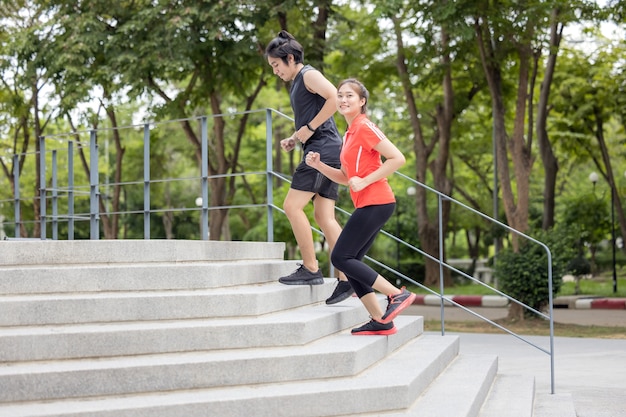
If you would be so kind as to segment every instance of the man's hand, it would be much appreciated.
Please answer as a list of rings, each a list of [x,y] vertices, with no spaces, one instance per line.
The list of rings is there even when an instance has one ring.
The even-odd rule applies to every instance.
[[[310,131],[307,126],[302,126],[295,134],[295,139],[296,139],[303,144],[304,144],[313,136],[313,132]]]
[[[281,140],[280,145],[283,150],[288,152],[293,150],[296,146],[296,142],[294,138],[292,137]]]

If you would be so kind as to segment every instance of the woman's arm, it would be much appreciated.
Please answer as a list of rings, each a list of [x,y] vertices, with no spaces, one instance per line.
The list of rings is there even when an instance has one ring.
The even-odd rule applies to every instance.
[[[324,175],[332,181],[336,183],[344,185],[348,185],[348,180],[343,170],[341,169],[334,168],[324,163],[320,159],[320,154],[316,152],[309,152],[305,159],[306,164],[311,167],[314,168]]]
[[[386,139],[384,139],[373,148],[385,158],[385,160],[382,165],[375,171],[363,178],[355,176],[349,179],[349,185],[352,190],[356,191],[360,191],[373,183],[389,176],[392,174],[405,164],[406,161],[404,156],[393,143]]]

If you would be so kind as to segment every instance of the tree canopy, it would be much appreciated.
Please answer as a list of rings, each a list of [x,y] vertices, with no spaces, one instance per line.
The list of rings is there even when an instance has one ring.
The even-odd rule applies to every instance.
[[[564,208],[577,193],[591,194],[588,172],[600,172],[603,186],[612,194],[621,236],[626,236],[626,222],[621,199],[626,193],[624,146],[626,105],[625,37],[608,37],[596,28],[608,26],[624,32],[623,2],[564,1],[492,2],[380,0],[197,1],[5,0],[0,1],[0,151],[2,213],[10,219],[15,155],[22,178],[33,179],[18,185],[31,202],[22,207],[34,227],[24,227],[20,235],[37,236],[39,174],[38,137],[91,130],[108,146],[107,167],[111,191],[101,205],[104,234],[108,239],[128,236],[132,221],[120,218],[121,207],[141,207],[140,196],[123,183],[140,180],[140,133],[123,127],[152,122],[174,121],[176,126],[160,127],[153,133],[153,167],[164,176],[196,176],[202,168],[199,116],[210,115],[209,196],[212,208],[263,199],[264,188],[256,182],[227,176],[263,163],[263,119],[244,112],[269,107],[291,115],[286,84],[273,75],[263,55],[266,43],[281,29],[289,30],[305,47],[305,61],[319,68],[333,83],[352,76],[361,79],[371,91],[370,116],[408,157],[404,174],[526,233],[576,218]],[[472,218],[444,202],[442,225],[437,217],[437,200],[419,188],[414,196],[403,195],[409,184],[392,178],[394,189],[411,203],[416,217],[400,216],[406,236],[436,258],[439,252],[437,236],[440,230],[456,247],[442,249],[474,258],[492,256],[500,245],[516,245],[515,238],[508,240],[482,220]],[[232,214],[232,209],[210,210],[210,235],[212,239],[258,238],[264,221],[261,213]],[[199,218],[183,210],[158,217],[163,238],[189,237]],[[157,189],[153,204],[165,208],[179,207],[177,200],[198,194],[197,188],[174,185]],[[299,155],[282,155],[277,146],[273,161],[278,170],[289,174]],[[275,127],[276,142],[292,133],[293,126],[284,120]],[[426,260],[425,282],[438,279],[438,266]],[[598,227],[590,236],[609,236],[604,222],[586,223],[583,228]],[[82,177],[90,171],[83,152]]]

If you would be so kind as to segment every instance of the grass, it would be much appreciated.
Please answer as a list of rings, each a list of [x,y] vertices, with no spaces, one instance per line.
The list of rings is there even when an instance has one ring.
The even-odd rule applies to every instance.
[[[596,277],[581,280],[580,285],[580,291],[578,295],[583,296],[613,297],[626,298],[626,278],[622,278],[618,277],[617,284],[618,293],[613,293],[613,283],[612,276],[608,275],[601,275]],[[482,285],[469,282],[466,284],[459,284],[445,289],[445,295],[495,295],[492,290]],[[564,282],[556,296],[568,296],[575,295],[575,282]],[[428,290],[415,286],[411,286],[408,289],[417,294],[429,294]],[[439,293],[439,287],[432,288],[435,292]]]
[[[626,327],[600,326],[590,326],[571,324],[554,323],[554,336],[561,337],[598,338],[621,339],[626,339]],[[518,335],[549,336],[549,324],[546,320],[540,319],[527,319],[523,321],[513,322],[506,319],[494,321]],[[480,321],[446,321],[445,326],[446,332],[484,333],[493,334],[502,334],[507,333],[486,322]],[[424,331],[441,331],[441,323],[437,320],[427,320],[424,323]]]
[[[567,282],[563,283],[558,295],[566,296],[573,295],[585,295],[605,297],[611,297],[626,298],[626,278],[617,278],[617,293],[613,293],[613,281],[612,276],[600,276],[581,280],[579,286],[579,294],[575,294],[575,282]]]
[[[572,296],[570,295],[626,298],[626,278],[618,278],[617,286],[618,292],[613,294],[613,283],[612,274],[608,273],[588,279],[583,279],[580,283],[579,294],[575,294],[575,282],[564,282],[557,296]],[[601,338],[626,339],[626,319],[623,327],[584,325],[554,323],[554,330],[555,336],[564,337]],[[532,318],[521,321],[513,321],[506,319],[494,320],[499,324],[517,334],[524,335],[549,336],[549,322],[540,318]],[[445,321],[445,329],[449,332],[488,333],[506,333],[498,328],[480,320],[472,321]],[[470,283],[444,289],[446,295],[494,295],[493,291],[481,285]],[[441,324],[439,320],[426,320],[424,324],[425,331],[441,331]],[[419,294],[429,294],[425,289],[411,286],[410,290]],[[439,288],[433,288],[434,291],[439,292]]]

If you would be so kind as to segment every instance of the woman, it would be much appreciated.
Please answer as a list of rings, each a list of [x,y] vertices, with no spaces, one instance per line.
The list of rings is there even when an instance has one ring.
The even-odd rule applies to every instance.
[[[274,74],[286,82],[292,82],[290,90],[290,98],[295,118],[295,133],[290,137],[281,141],[281,148],[286,151],[294,150],[296,141],[301,143],[304,150],[303,155],[310,151],[318,153],[322,161],[333,167],[340,167],[339,154],[342,142],[332,115],[336,112],[336,88],[319,71],[303,63],[303,48],[292,35],[283,30],[267,46],[265,54]],[[311,285],[324,284],[323,275],[319,269],[314,247],[311,225],[303,208],[312,200],[314,207],[314,217],[325,236],[332,251],[338,237],[342,230],[335,217],[335,202],[338,196],[338,186],[316,170],[309,167],[302,160],[294,174],[291,186],[284,201],[283,207],[289,220],[303,260],[299,268],[290,275],[279,278],[279,282],[289,285]],[[354,292],[344,274],[340,273],[336,288],[331,296],[326,300],[326,304],[333,304],[344,300]]]
[[[390,142],[378,127],[367,118],[366,111],[369,93],[362,83],[354,79],[348,79],[339,84],[337,102],[339,113],[343,115],[348,124],[340,157],[341,161],[341,168],[337,169],[323,162],[317,152],[307,152],[305,162],[311,167],[316,169],[335,182],[349,186],[355,210],[342,231],[332,252],[331,259],[334,266],[343,271],[360,299],[371,316],[371,321],[360,327],[352,330],[353,335],[389,335],[397,332],[392,320],[405,308],[412,304],[416,296],[404,288],[397,288],[362,261],[377,235],[395,210],[395,198],[386,178],[406,163],[404,155]],[[383,313],[374,290],[388,295],[388,307]],[[381,156],[385,159],[383,164]]]

